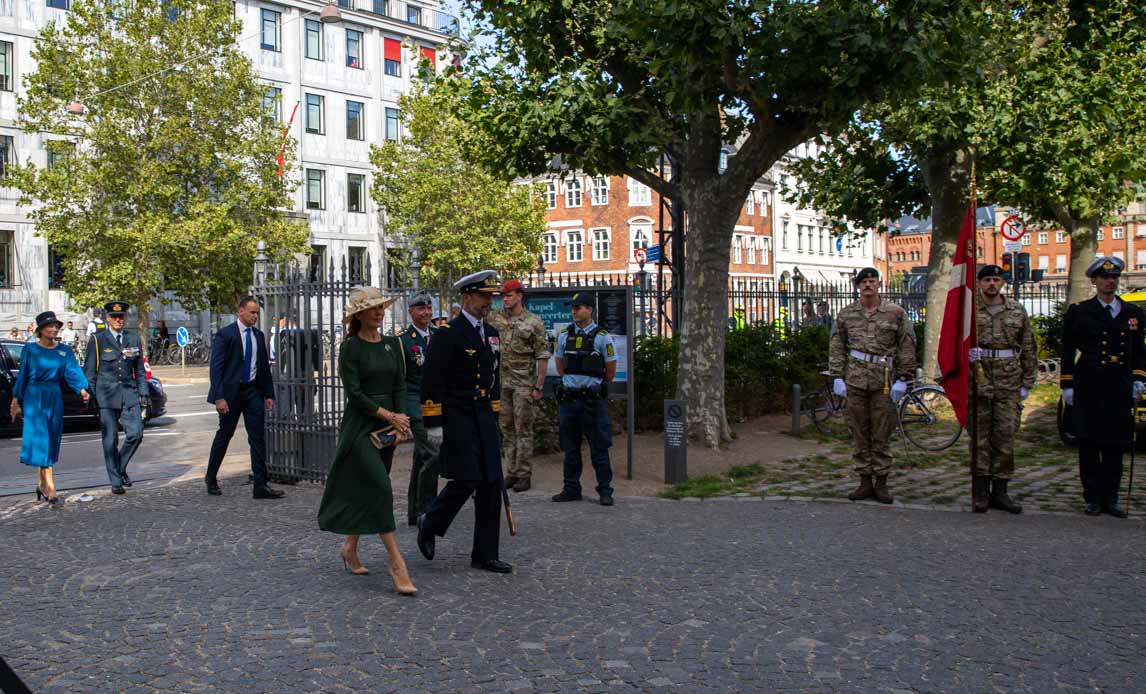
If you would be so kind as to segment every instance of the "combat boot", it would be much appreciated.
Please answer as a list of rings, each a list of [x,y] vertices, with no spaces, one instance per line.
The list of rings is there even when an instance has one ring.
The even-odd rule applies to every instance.
[[[887,483],[888,475],[884,474],[876,477],[874,493],[877,500],[882,503],[887,504],[893,503],[894,499],[888,488]]]
[[[983,475],[974,475],[972,485],[972,510],[976,513],[983,513],[987,512],[991,505],[989,500],[990,482],[990,477]]]
[[[528,491],[531,487],[531,482],[530,477],[521,477],[516,479],[516,481],[512,488],[515,493]]]
[[[872,485],[872,479],[870,475],[861,475],[861,481],[859,486],[854,490],[848,494],[847,498],[852,501],[863,500],[873,497],[875,493],[874,487]]]
[[[993,508],[1000,509],[1012,514],[1018,514],[1022,512],[1022,507],[1011,500],[1007,493],[1008,480],[994,479],[993,481],[989,504]]]

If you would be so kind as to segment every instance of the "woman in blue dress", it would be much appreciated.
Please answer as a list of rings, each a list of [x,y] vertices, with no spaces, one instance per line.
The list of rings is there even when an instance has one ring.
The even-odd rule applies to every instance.
[[[10,414],[14,420],[23,412],[22,443],[20,457],[21,462],[39,469],[37,499],[44,498],[50,503],[58,503],[51,467],[58,461],[62,435],[64,408],[62,390],[63,383],[80,394],[85,404],[89,401],[88,384],[72,350],[55,342],[62,323],[51,310],[37,315],[35,331],[36,342],[27,344],[22,351],[19,373],[14,387]]]

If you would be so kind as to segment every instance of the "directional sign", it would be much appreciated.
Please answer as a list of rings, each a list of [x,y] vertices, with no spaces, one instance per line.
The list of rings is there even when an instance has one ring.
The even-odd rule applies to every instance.
[[[661,247],[657,244],[646,249],[646,262],[656,262],[660,260],[661,254]]]
[[[190,342],[190,336],[186,327],[180,326],[176,332],[176,341],[179,347],[186,347]]]
[[[842,254],[843,244],[842,236],[836,238],[836,242],[835,243],[837,252]]]
[[[1025,232],[1025,228],[1020,218],[1016,215],[1011,215],[1004,220],[1000,228],[1000,232],[1006,241],[1020,241]]]

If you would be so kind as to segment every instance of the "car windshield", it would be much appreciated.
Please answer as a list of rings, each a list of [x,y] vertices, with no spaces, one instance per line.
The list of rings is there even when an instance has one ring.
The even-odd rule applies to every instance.
[[[12,342],[2,343],[4,348],[7,352],[11,360],[13,369],[18,370],[20,365],[21,355],[26,343]]]

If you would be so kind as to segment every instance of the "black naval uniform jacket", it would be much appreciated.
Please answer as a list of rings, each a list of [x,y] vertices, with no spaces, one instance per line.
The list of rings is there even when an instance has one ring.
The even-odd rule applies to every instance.
[[[1062,344],[1060,385],[1063,389],[1074,388],[1073,419],[1076,434],[1081,442],[1104,445],[1130,442],[1131,427],[1132,381],[1146,381],[1146,344],[1143,339],[1143,332],[1146,328],[1146,312],[1134,305],[1117,299],[1120,305],[1118,316],[1112,318],[1096,297],[1070,305],[1065,315]]]
[[[485,342],[463,313],[434,332],[422,372],[421,395],[423,421],[426,428],[443,427],[443,440],[439,459],[440,473],[444,478],[462,481],[494,481],[502,479],[498,414],[500,407],[500,382],[499,378],[500,344],[499,332],[488,323],[484,324]]]

